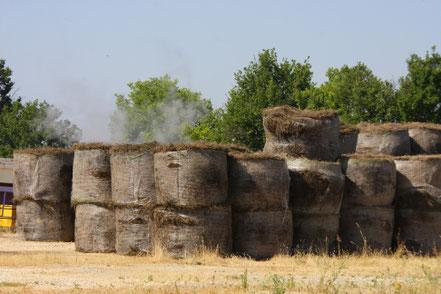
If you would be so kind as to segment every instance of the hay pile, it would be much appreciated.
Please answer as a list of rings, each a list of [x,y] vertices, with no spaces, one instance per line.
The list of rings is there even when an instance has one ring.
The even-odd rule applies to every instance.
[[[340,138],[341,154],[350,154],[355,153],[357,144],[358,136],[358,135],[360,131],[358,127],[354,126],[341,122],[340,123]]]
[[[304,110],[300,110],[287,106],[279,106],[263,109],[263,123],[266,137],[266,141],[264,151],[271,153],[283,153],[290,156],[305,157],[311,159],[327,161],[334,161],[338,159],[341,153],[340,148],[340,143],[339,134],[340,125],[337,111],[329,110],[316,111]]]
[[[76,217],[75,228],[75,242],[76,250],[84,252],[111,252],[115,251],[115,230],[114,208],[112,203],[110,157],[109,150],[112,146],[98,143],[82,144],[76,143],[73,147],[75,152],[73,170],[72,193],[72,204],[75,208]]]
[[[289,204],[289,187],[290,183],[288,170],[284,158],[259,152],[247,154],[239,153],[229,153],[228,161],[229,173],[229,196],[232,204],[233,214],[233,253],[257,259],[266,259],[283,252],[288,253],[292,245],[292,213]]]
[[[149,144],[131,145],[118,145],[111,148],[111,170],[112,200],[115,206],[116,239],[115,246],[116,252],[120,254],[132,255],[142,253],[150,253],[153,247],[152,224],[150,217],[151,209],[156,203],[153,154],[152,149],[158,144],[154,143]]]
[[[354,155],[343,158],[342,163],[344,172],[346,176],[344,196],[341,211],[340,234],[344,249],[353,251],[363,249],[366,244],[370,249],[385,250],[390,250],[392,245],[393,230],[394,224],[394,209],[392,205],[395,196],[396,180],[396,170],[394,161],[391,157],[383,156]]]
[[[22,240],[43,241],[72,241],[73,237],[73,215],[70,206],[70,201],[72,177],[72,170],[73,154],[72,150],[59,148],[42,148],[40,149],[34,149],[16,150],[14,153],[14,199],[17,204],[17,211],[16,228],[19,236]]]
[[[155,208],[153,229],[155,244],[164,248],[171,256],[180,257],[197,252],[202,246],[211,249],[217,249],[223,254],[230,254],[232,249],[231,234],[231,206],[227,205],[228,193],[227,156],[228,146],[205,143],[195,143],[193,144],[183,144],[158,146],[154,151],[155,183],[157,204],[161,207]]]
[[[404,242],[407,248],[415,251],[430,254],[440,250],[441,244],[441,155],[421,155],[419,156],[413,156],[399,157],[395,159],[397,171],[397,187],[395,203],[396,205],[396,232],[398,241]]]
[[[288,158],[287,163],[291,178],[291,200],[293,212],[294,234],[293,245],[295,249],[306,250],[312,249],[315,250],[334,246],[339,229],[340,208],[342,202],[345,178],[343,174],[339,163],[314,161],[306,159],[292,158]]]
[[[372,154],[377,155],[381,154],[386,155],[401,156],[410,154],[410,140],[408,131],[406,125],[397,123],[379,124],[368,124],[362,123],[357,126],[360,130],[357,141],[356,153],[365,154]]]

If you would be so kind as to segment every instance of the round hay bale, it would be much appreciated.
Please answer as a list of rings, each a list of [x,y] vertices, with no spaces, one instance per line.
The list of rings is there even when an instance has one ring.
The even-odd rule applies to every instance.
[[[342,159],[343,170],[346,175],[345,187],[343,201],[346,205],[353,206],[368,206],[372,207],[381,206],[391,206],[395,196],[396,182],[396,170],[394,161],[390,158],[383,157],[365,156],[353,156]]]
[[[358,138],[359,130],[357,127],[346,124],[342,122],[340,122],[340,138],[341,154],[350,154],[355,153]]]
[[[113,208],[95,204],[78,204],[75,208],[76,217],[75,220],[75,247],[77,251],[86,252],[115,252],[115,214]]]
[[[395,162],[397,173],[397,195],[403,193],[407,192],[407,190],[414,188],[430,186],[438,188],[441,188],[441,156],[435,155],[421,155],[419,156],[408,156],[395,158]]]
[[[287,254],[291,251],[293,235],[292,213],[290,209],[279,211],[242,212],[238,213],[233,213],[233,253],[250,257],[258,260],[270,258],[277,254]]]
[[[339,226],[340,216],[339,214],[329,215],[324,214],[320,215],[307,215],[293,214],[293,250],[320,252],[327,252],[334,249],[336,246],[336,239],[339,232]]]
[[[291,156],[304,157],[311,159],[327,161],[336,161],[341,155],[339,134],[340,125],[337,111],[329,110],[318,111],[304,110],[300,110],[287,106],[279,106],[263,109],[263,122],[266,140],[264,151],[270,153],[284,153]]]
[[[441,125],[437,124],[411,123],[408,130],[410,138],[411,150],[411,154],[415,155],[420,154],[441,154]]]
[[[73,211],[69,203],[63,202],[56,203],[28,200],[19,201],[16,208],[16,230],[20,239],[28,241],[64,241],[68,242],[73,241],[73,230],[74,222]]]
[[[228,194],[227,158],[225,150],[218,150],[200,149],[198,145],[192,146],[190,145],[189,149],[176,151],[162,151],[154,153],[155,180],[157,203],[185,207],[195,207],[222,204],[227,201]]]
[[[72,195],[72,200],[76,202],[108,202],[112,200],[111,189],[111,178],[110,157],[109,150],[111,146],[97,143],[93,143],[89,144],[74,144],[73,148],[75,150],[73,170]]]
[[[347,207],[343,206],[341,211],[340,230],[340,235],[342,242],[343,248],[353,251],[364,249],[364,241],[366,241],[367,248],[374,250],[390,250],[392,243],[394,224],[394,207]]]
[[[395,204],[398,209],[408,209],[424,211],[441,211],[441,190],[435,187],[431,186],[427,186],[423,187],[419,187],[397,192],[395,200]]]
[[[339,163],[314,161],[305,159],[299,159],[287,158],[287,164],[291,178],[291,202],[294,213],[307,214],[338,214],[341,206],[343,195],[345,178],[343,174]]]
[[[377,125],[373,124],[359,124],[360,132],[358,136],[356,149],[356,153],[365,154],[372,154],[376,155],[380,154],[398,156],[406,155],[410,154],[410,141],[409,134],[404,124],[381,124]]]
[[[154,204],[156,201],[154,174],[154,166],[152,148],[156,146],[155,142],[150,144],[134,145],[120,145],[112,147],[110,151],[112,196],[113,202],[117,204],[130,204],[141,205]]]
[[[232,205],[233,211],[260,211],[282,209],[288,208],[289,202],[289,189],[290,181],[288,169],[284,158],[280,158],[262,153],[247,154],[229,153],[228,161],[229,175],[228,179],[229,195]]]
[[[115,249],[118,254],[131,255],[135,255],[141,253],[148,253],[152,252],[153,243],[152,230],[152,222],[150,218],[150,212],[142,207],[117,207],[115,210],[116,232],[116,238]]]
[[[14,163],[13,167],[14,179],[13,188],[14,186],[14,197],[15,201],[20,201],[26,199],[50,201],[51,202],[63,202],[70,201],[71,194],[72,180],[73,151],[69,149],[53,148],[43,148],[39,149],[34,149],[18,150],[14,152]]]
[[[162,248],[171,256],[177,258],[182,258],[188,255],[194,254],[204,247],[210,250],[217,250],[223,255],[232,253],[232,240],[231,207],[206,207],[208,208],[190,209],[156,208],[154,211],[153,233],[154,237],[154,245]]]

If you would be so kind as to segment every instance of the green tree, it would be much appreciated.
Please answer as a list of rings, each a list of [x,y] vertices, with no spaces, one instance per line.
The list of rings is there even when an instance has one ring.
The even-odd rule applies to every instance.
[[[5,61],[4,59],[0,59],[0,111],[5,106],[11,106],[12,102],[12,99],[10,95],[10,91],[11,91],[14,84],[11,79],[12,72],[10,68],[5,66]]]
[[[5,105],[0,114],[0,157],[12,157],[14,149],[21,148],[34,148],[42,146],[63,147],[67,147],[78,141],[81,136],[81,131],[76,125],[72,125],[69,120],[59,120],[62,111],[45,102],[38,103],[38,100],[30,102],[23,103],[19,100],[12,102],[10,106]]]
[[[291,60],[284,59],[279,63],[277,55],[274,49],[269,50],[264,50],[246,67],[235,74],[236,85],[229,92],[229,98],[226,104],[226,108],[221,121],[216,124],[221,127],[221,135],[215,135],[215,139],[219,141],[244,145],[254,150],[259,150],[263,148],[265,141],[261,112],[263,108],[279,105],[289,105],[302,108],[307,104],[307,98],[303,92],[313,88],[311,66],[308,59],[301,63]]]
[[[407,61],[408,74],[399,80],[400,86],[398,93],[398,104],[401,117],[403,121],[415,121],[441,123],[441,55],[435,51],[437,47],[432,47],[432,52],[426,52],[426,56],[423,58],[413,53]]]
[[[354,124],[361,122],[385,122],[394,121],[398,118],[396,108],[396,99],[393,85],[387,81],[383,81],[374,75],[370,69],[364,64],[359,62],[358,64],[352,67],[345,65],[340,68],[329,68],[326,75],[328,79],[321,87],[311,92],[307,106],[308,108],[315,109],[329,108],[338,110],[343,121]]]
[[[146,81],[139,81],[128,84],[130,91],[127,98],[119,94],[116,95],[116,104],[117,110],[112,114],[111,119],[110,128],[113,141],[136,142],[143,142],[155,140],[161,142],[180,142],[189,140],[191,131],[197,122],[212,111],[211,101],[201,98],[201,93],[193,92],[186,88],[178,88],[178,79],[172,80],[166,75],[159,78],[151,78]]]

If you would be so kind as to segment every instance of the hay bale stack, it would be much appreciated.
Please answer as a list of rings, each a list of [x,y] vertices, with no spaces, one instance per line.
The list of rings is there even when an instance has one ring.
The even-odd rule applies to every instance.
[[[318,111],[300,110],[287,106],[276,106],[278,107],[268,108],[263,110],[263,123],[266,137],[266,141],[264,151],[270,153],[284,153],[290,156],[303,157],[316,160],[331,161],[337,160],[341,154],[339,137],[340,125],[337,111],[329,110]]]
[[[156,208],[154,211],[153,233],[154,231],[155,246],[159,246],[165,250],[170,256],[177,258],[182,258],[195,253],[204,248],[211,250],[217,250],[223,255],[231,253],[232,244],[231,219],[231,206],[214,206],[212,207],[202,207],[198,209],[172,208]]]
[[[386,124],[359,124],[360,131],[357,142],[356,153],[377,155],[381,154],[386,155],[401,156],[410,154],[410,140],[407,128],[405,124],[393,123]]]
[[[411,151],[411,155],[426,154],[441,154],[441,124],[417,123],[408,123],[408,132],[410,137]]]
[[[69,149],[57,148],[49,148],[17,150],[14,153],[14,199],[17,204],[17,212],[16,227],[19,237],[24,240],[41,241],[72,241],[73,237],[73,213],[70,207],[70,202],[72,178],[73,151]]]
[[[231,200],[233,212],[233,252],[240,255],[249,256],[256,259],[263,259],[270,258],[278,253],[288,253],[292,245],[292,213],[289,204],[289,174],[284,157],[260,153],[238,153],[230,152],[228,157],[229,173],[229,196]]]
[[[111,185],[110,152],[109,154],[110,145],[98,143],[81,144],[77,143],[72,146],[75,151],[73,171],[72,200],[72,204],[75,208],[76,217],[75,228],[75,246],[77,251],[88,252],[111,252],[115,251],[115,217],[114,207],[112,202]]]
[[[351,154],[356,152],[357,141],[358,139],[358,135],[360,131],[356,126],[349,125],[345,123],[341,122],[340,123],[340,138],[341,154]]]
[[[421,155],[419,156],[413,156],[399,157],[394,160],[397,168],[397,189],[395,201],[396,207],[396,235],[398,242],[404,242],[407,248],[414,251],[429,254],[435,253],[434,251],[440,252],[441,244],[441,155]]]
[[[213,249],[218,248],[221,254],[230,254],[232,249],[231,240],[231,206],[227,205],[228,195],[227,152],[232,149],[228,146],[201,142],[192,144],[172,144],[155,147],[154,154],[155,178],[156,196],[159,207],[154,210],[154,243],[162,247],[171,255],[178,258],[196,252],[203,246]]]
[[[340,233],[342,244],[344,249],[352,251],[363,249],[385,250],[389,250],[392,245],[394,218],[394,209],[392,205],[394,199],[396,186],[396,168],[392,157],[382,156],[356,155],[343,157],[342,162],[343,170],[346,176],[345,188],[341,213]]]
[[[291,178],[291,191],[290,195],[293,212],[294,234],[293,247],[304,250],[313,249],[323,249],[322,245],[326,243],[331,246],[335,245],[336,239],[339,229],[339,217],[343,194],[345,178],[343,174],[339,163],[314,161],[305,159],[288,158],[287,163]]]
[[[130,145],[118,145],[111,148],[111,171],[112,199],[115,206],[116,239],[115,246],[116,252],[120,254],[131,255],[151,252],[153,247],[152,224],[150,217],[152,208],[156,203],[153,156],[152,148],[156,147],[156,143],[148,143],[150,144]]]

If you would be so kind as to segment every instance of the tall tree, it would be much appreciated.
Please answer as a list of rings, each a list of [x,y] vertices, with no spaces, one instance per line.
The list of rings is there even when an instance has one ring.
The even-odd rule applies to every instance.
[[[364,64],[359,62],[358,64],[352,67],[345,65],[340,68],[329,68],[326,75],[328,79],[320,88],[315,90],[308,102],[308,108],[317,109],[324,108],[335,109],[339,111],[341,119],[349,123],[368,122],[382,122],[393,121],[397,119],[396,102],[393,85],[387,81],[383,81],[374,75],[370,69]]]
[[[284,59],[279,63],[275,49],[264,50],[246,67],[235,74],[236,85],[229,92],[229,97],[222,120],[222,141],[244,145],[255,150],[259,150],[263,148],[265,141],[261,112],[263,108],[284,104],[301,107],[305,104],[302,92],[311,88],[313,88],[311,66],[308,59],[301,63],[291,60]]]
[[[11,79],[12,73],[11,69],[9,67],[5,66],[5,61],[4,59],[0,59],[0,111],[5,106],[11,106],[12,102],[12,99],[10,95],[10,91],[11,91],[14,84]]]
[[[427,51],[424,58],[413,53],[407,61],[408,74],[399,80],[400,86],[398,93],[398,103],[401,116],[403,121],[415,121],[441,123],[441,55],[436,51],[436,47],[432,47],[432,52]]]
[[[110,130],[114,141],[131,142],[157,141],[162,142],[174,142],[190,140],[189,133],[198,120],[202,118],[212,110],[211,101],[201,98],[201,93],[193,92],[186,88],[178,88],[178,80],[171,80],[169,75],[158,78],[151,78],[146,81],[139,81],[128,84],[130,91],[127,98],[122,95],[116,95],[116,103],[117,109],[111,116]]]

